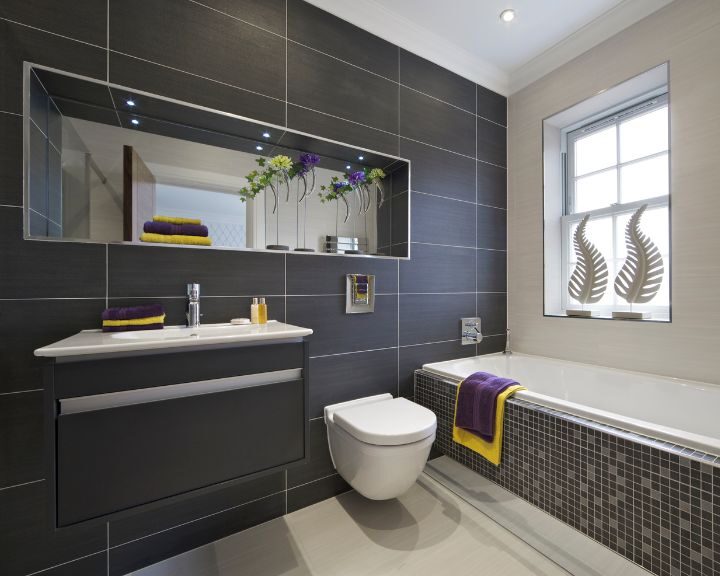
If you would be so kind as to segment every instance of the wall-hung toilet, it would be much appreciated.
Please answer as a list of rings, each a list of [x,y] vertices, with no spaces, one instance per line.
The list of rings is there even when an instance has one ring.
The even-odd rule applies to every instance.
[[[423,470],[436,434],[436,417],[433,412],[404,398],[393,398],[389,393],[332,405],[325,407],[324,418],[327,426],[328,442],[333,463],[339,474],[358,492],[369,499],[384,500],[399,496],[410,488]]]

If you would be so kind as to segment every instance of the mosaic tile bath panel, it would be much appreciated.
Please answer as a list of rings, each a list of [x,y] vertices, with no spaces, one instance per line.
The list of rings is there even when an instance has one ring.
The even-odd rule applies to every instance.
[[[453,442],[452,431],[456,384],[418,369],[415,374],[415,401],[433,411],[439,418],[435,449],[477,472],[658,576],[720,576],[720,461],[715,457],[633,434],[517,399],[507,401],[504,428],[504,447],[501,465],[496,467],[474,452]]]

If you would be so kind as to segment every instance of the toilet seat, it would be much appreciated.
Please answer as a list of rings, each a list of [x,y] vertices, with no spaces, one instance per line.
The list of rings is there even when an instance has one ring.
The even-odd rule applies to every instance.
[[[371,402],[339,409],[334,412],[334,423],[356,439],[371,445],[384,446],[394,446],[408,444],[420,441],[432,435],[436,428],[436,417],[434,413],[426,408],[404,398],[393,398],[389,395],[379,399],[375,402]]]

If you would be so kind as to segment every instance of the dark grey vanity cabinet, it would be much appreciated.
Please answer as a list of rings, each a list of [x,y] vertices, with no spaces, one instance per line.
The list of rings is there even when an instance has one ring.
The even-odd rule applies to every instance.
[[[308,380],[307,343],[300,341],[215,349],[189,349],[171,353],[50,362],[45,371],[52,425],[48,444],[55,457],[51,472],[55,494],[53,510],[58,528],[112,516],[191,496],[268,472],[302,463],[307,456]]]

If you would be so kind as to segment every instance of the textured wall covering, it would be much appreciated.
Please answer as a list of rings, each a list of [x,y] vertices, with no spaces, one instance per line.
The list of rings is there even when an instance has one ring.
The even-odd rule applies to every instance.
[[[708,241],[716,248],[720,202],[717,185],[720,180],[720,111],[717,105],[720,88],[720,3],[715,0],[675,1],[510,97],[509,108],[509,321],[516,349],[525,352],[720,384],[717,355],[720,344],[720,307],[716,306],[720,273],[720,250],[708,250]],[[543,220],[542,119],[664,62],[669,61],[672,280],[672,324],[638,323],[543,317]]]
[[[23,576],[39,571],[48,576],[118,575],[347,490],[330,465],[321,413],[325,404],[381,392],[412,396],[412,371],[423,363],[476,354],[475,346],[459,346],[459,317],[480,314],[486,335],[480,353],[503,348],[506,312],[505,191],[505,99],[298,0],[152,0],[79,0],[61,4],[47,0],[3,0],[0,4],[0,569],[2,576]],[[412,261],[402,261],[137,246],[22,241],[22,64],[25,60],[262,120],[412,159],[412,191],[404,192],[412,207]],[[314,328],[311,347],[311,460],[308,465],[173,506],[105,525],[50,532],[45,519],[48,489],[44,477],[42,389],[32,349],[95,325],[103,307],[154,299],[165,303],[171,324],[184,321],[184,286],[189,279],[202,283],[204,322],[221,322],[247,313],[250,296],[267,295],[271,317]],[[343,313],[343,274],[353,272],[376,274],[379,294],[373,315],[347,316]]]

